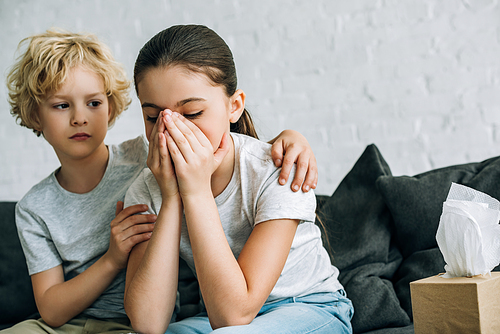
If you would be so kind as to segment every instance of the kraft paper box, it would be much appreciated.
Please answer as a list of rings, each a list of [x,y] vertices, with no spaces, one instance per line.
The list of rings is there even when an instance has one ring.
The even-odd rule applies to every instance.
[[[491,276],[487,275],[482,276],[446,278],[435,276],[415,281],[410,283],[413,317],[415,334],[448,333],[456,334],[461,333],[500,333],[500,272],[491,272]]]

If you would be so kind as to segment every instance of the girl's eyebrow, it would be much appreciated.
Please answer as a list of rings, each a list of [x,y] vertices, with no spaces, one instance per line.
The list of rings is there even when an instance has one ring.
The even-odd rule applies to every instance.
[[[176,103],[175,107],[180,107],[192,102],[202,102],[206,101],[206,99],[199,97],[191,97],[182,100]],[[164,108],[160,107],[153,103],[146,102],[141,105],[143,109],[144,108],[150,108],[162,110],[166,108]]]
[[[195,102],[202,102],[206,101],[206,99],[199,97],[189,97],[191,98],[187,98],[180,101],[176,104],[176,107],[179,107],[184,105],[188,103]]]

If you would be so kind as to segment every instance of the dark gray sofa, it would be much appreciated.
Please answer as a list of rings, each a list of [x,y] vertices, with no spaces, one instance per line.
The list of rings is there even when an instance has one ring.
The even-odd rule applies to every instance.
[[[335,191],[331,196],[317,196],[318,206],[318,217],[326,227],[326,233],[332,254],[332,261],[340,270],[340,280],[354,304],[355,314],[352,322],[355,333],[389,334],[398,333],[413,333],[409,282],[443,272],[445,263],[436,243],[435,236],[444,201],[452,182],[463,184],[500,199],[500,156],[482,162],[457,165],[433,170],[414,176],[392,176],[388,165],[375,145],[369,145]],[[37,317],[36,309],[24,258],[15,228],[14,215],[15,202],[0,202],[0,225],[3,231],[0,235],[0,330],[28,317]],[[181,318],[198,311],[198,288],[195,280],[186,267],[182,266],[180,272]]]

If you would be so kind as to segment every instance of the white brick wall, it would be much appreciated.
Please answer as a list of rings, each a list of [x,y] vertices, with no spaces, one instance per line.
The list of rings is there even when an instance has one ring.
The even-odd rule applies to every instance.
[[[14,59],[17,43],[26,36],[57,26],[72,30],[94,32],[111,47],[117,59],[123,63],[130,75],[138,50],[155,33],[172,24],[201,23],[215,29],[228,43],[234,52],[241,87],[247,94],[247,105],[255,118],[262,139],[269,139],[284,128],[296,129],[308,137],[319,162],[320,178],[317,193],[330,195],[368,143],[376,143],[395,175],[413,174],[448,165],[482,160],[500,154],[500,5],[497,0],[310,0],[306,1],[286,0],[189,0],[185,1],[163,0],[95,0],[91,1],[35,0],[14,1],[0,0],[0,28],[1,33],[0,66],[3,78]],[[59,165],[50,146],[27,129],[17,126],[9,113],[6,89],[3,83],[0,90],[0,200],[19,200],[28,189]],[[116,143],[143,133],[139,104],[135,101],[108,133],[107,143]]]

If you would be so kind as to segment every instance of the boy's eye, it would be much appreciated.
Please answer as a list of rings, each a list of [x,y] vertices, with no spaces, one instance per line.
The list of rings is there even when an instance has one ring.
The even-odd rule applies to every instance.
[[[88,105],[91,107],[99,107],[101,104],[101,102],[99,101],[91,101]]]
[[[157,118],[159,117],[153,117],[147,116],[147,119],[146,119],[148,122],[155,123],[157,122]]]
[[[58,104],[54,106],[54,108],[59,109],[65,109],[69,108],[69,104],[65,103],[60,103],[62,104]]]
[[[203,112],[203,110],[196,113],[192,114],[183,114],[184,117],[188,119],[195,119],[201,116]]]

